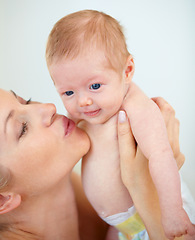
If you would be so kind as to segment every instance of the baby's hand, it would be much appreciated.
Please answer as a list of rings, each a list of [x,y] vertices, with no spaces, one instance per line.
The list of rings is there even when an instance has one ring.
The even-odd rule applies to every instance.
[[[170,214],[166,216],[164,215],[162,218],[162,223],[165,233],[166,237],[171,240],[172,240],[176,237],[180,237],[183,235],[189,234],[187,235],[189,236],[193,236],[195,240],[195,229],[184,209],[182,209],[174,213],[171,213],[171,217]],[[172,212],[171,210],[170,212]]]
[[[195,235],[194,234],[190,236],[189,234],[187,235],[185,235],[183,239],[184,240],[194,240],[195,239]],[[195,225],[193,225],[194,230],[195,229]]]

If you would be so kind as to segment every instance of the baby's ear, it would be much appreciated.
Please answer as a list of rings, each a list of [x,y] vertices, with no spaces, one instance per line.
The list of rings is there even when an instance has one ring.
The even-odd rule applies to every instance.
[[[9,212],[14,209],[18,207],[20,205],[21,201],[21,196],[18,194],[10,192],[4,192],[6,193],[1,193],[0,196],[0,214],[3,214]]]
[[[130,83],[133,77],[135,69],[135,66],[134,61],[132,55],[129,55],[126,62],[125,69],[124,74],[125,72],[125,79],[126,83]]]

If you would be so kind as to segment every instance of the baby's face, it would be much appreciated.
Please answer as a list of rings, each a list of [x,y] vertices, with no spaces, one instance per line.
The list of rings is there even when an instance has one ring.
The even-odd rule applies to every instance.
[[[116,113],[120,109],[125,93],[125,84],[122,75],[117,73],[113,69],[109,68],[108,63],[103,53],[99,51],[95,51],[84,56],[81,56],[73,60],[61,60],[51,66],[49,70],[57,90],[63,102],[66,109],[74,119],[85,120],[92,124],[100,124],[105,122]]]

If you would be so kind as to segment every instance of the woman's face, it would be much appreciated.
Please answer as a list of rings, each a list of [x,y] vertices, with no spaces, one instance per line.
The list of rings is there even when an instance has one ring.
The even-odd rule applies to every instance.
[[[0,165],[2,165],[9,169],[13,178],[13,186],[20,192],[28,192],[32,194],[38,194],[42,191],[44,191],[53,186],[71,172],[71,170],[77,162],[89,149],[89,140],[87,136],[82,130],[78,129],[72,121],[61,115],[57,115],[55,106],[52,104],[28,104],[28,102],[12,93],[0,89]]]

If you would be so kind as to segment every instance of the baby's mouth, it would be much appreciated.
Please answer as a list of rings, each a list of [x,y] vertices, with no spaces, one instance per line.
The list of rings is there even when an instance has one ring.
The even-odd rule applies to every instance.
[[[98,115],[101,109],[97,109],[99,110],[92,111],[84,112],[84,114],[90,117],[93,117]]]

